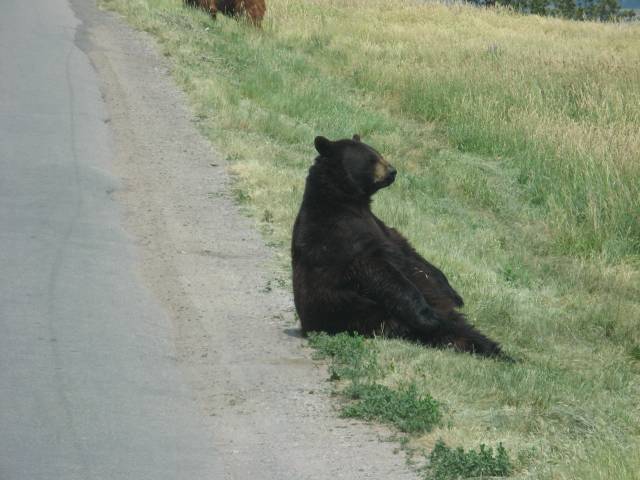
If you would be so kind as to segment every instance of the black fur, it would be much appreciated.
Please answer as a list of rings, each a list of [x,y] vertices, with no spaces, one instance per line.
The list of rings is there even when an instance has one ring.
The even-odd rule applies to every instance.
[[[377,334],[414,340],[433,346],[446,346],[487,356],[504,356],[499,345],[468,324],[457,308],[463,306],[463,301],[442,272],[419,255],[399,232],[387,226],[373,214],[370,208],[371,195],[394,182],[395,170],[373,148],[361,142],[357,135],[351,140],[330,141],[323,137],[316,137],[315,145],[319,154],[309,171],[302,204],[293,229],[292,254],[294,299],[304,332],[319,331],[334,333],[348,331],[366,335]]]

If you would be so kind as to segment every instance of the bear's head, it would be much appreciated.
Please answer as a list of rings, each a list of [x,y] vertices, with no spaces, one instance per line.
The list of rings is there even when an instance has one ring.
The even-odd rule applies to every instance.
[[[361,141],[359,135],[354,135],[351,140],[347,139],[331,141],[321,135],[315,138],[315,147],[320,155],[316,160],[316,164],[326,165],[335,181],[336,186],[340,186],[344,192],[352,195],[369,197],[378,190],[391,185],[394,181],[397,173],[394,167],[390,164],[374,149]]]

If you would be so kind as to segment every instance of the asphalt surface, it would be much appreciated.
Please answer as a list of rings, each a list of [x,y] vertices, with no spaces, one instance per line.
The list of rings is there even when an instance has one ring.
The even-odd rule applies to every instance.
[[[211,439],[177,363],[169,317],[137,277],[132,239],[123,231],[120,212],[111,195],[120,186],[112,174],[112,149],[107,115],[93,67],[74,41],[80,23],[65,0],[3,0],[0,19],[0,273],[0,480],[146,479],[179,479],[224,478],[211,450]]]
[[[299,333],[290,292],[276,287],[286,275],[250,221],[234,204],[227,163],[199,132],[187,100],[170,75],[171,63],[150,36],[133,31],[116,15],[98,10],[93,0],[3,0],[0,12],[0,341],[0,480],[150,479],[195,480],[304,480],[415,479],[402,454],[394,454],[395,443],[378,441],[393,432],[337,416],[325,366],[314,361]],[[315,157],[309,138],[309,163]]]

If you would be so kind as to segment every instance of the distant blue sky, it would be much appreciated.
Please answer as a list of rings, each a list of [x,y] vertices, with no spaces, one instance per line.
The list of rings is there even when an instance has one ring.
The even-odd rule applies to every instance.
[[[620,0],[621,5],[625,8],[635,8],[640,9],[640,0]]]

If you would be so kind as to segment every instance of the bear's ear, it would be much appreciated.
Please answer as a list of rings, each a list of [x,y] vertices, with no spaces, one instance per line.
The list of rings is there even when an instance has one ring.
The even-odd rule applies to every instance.
[[[352,140],[357,142],[361,142],[361,140],[360,135],[356,134],[354,134]]]
[[[319,154],[326,157],[331,157],[334,148],[334,142],[333,142],[322,136],[317,136],[314,141],[315,147]]]

